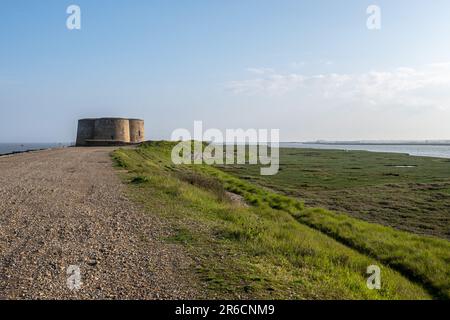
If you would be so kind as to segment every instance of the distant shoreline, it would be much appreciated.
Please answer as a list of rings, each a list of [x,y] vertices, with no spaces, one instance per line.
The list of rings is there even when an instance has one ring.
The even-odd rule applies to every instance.
[[[442,158],[450,159],[450,144],[431,144],[411,143],[407,144],[398,142],[386,143],[379,142],[367,143],[341,143],[323,142],[321,143],[280,143],[280,148],[297,148],[325,150],[334,150],[357,151],[364,151],[386,153],[400,153],[407,154],[411,156]]]
[[[12,148],[7,148],[2,150],[2,144],[0,144],[0,157],[11,156],[26,153],[43,151],[57,149],[69,147],[71,145],[62,144],[58,144],[38,145],[37,144],[35,148],[32,144],[25,145],[21,145],[17,144],[18,146],[22,146],[26,148],[27,149],[22,149],[16,148],[19,150],[12,150]]]
[[[6,153],[0,153],[0,157],[10,156],[24,153],[28,153],[42,151],[57,149],[59,148],[57,147],[53,147],[55,148],[50,148],[32,149],[20,151],[14,151]],[[61,148],[66,148],[64,147],[58,147]]]
[[[401,145],[410,146],[450,146],[450,142],[446,143],[437,143],[415,142],[282,142],[285,143],[298,143],[308,145],[357,145],[355,146],[362,145],[388,145],[397,146]]]

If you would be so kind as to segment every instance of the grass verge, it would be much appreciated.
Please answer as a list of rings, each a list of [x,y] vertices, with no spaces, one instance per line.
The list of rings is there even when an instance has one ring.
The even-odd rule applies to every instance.
[[[427,291],[392,268],[382,263],[380,259],[364,254],[305,224],[295,215],[309,212],[297,200],[274,194],[241,181],[212,167],[173,166],[170,161],[170,152],[173,144],[165,142],[153,142],[134,149],[120,149],[113,154],[117,165],[127,169],[127,173],[122,173],[123,179],[129,182],[130,197],[144,206],[149,214],[158,214],[169,220],[173,228],[173,235],[166,240],[184,245],[196,262],[193,269],[208,289],[207,297],[236,298],[315,299],[424,299],[431,298]],[[382,268],[382,290],[369,290],[366,285],[366,268],[374,263]],[[227,198],[224,189],[240,194],[255,205],[250,207],[241,206]],[[219,179],[223,184],[217,184],[214,179]]]
[[[437,238],[417,235],[377,224],[366,222],[349,216],[345,214],[319,208],[303,208],[303,202],[297,199],[277,194],[269,190],[255,185],[213,167],[202,166],[202,170],[215,177],[224,184],[226,189],[242,196],[251,203],[259,207],[274,207],[289,213],[298,221],[324,233],[344,244],[381,261],[391,267],[397,270],[409,278],[423,285],[437,298],[450,299],[450,242]]]

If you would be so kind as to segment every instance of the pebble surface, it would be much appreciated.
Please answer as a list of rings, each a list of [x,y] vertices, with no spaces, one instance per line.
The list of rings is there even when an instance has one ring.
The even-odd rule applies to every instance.
[[[190,278],[191,260],[180,246],[160,240],[170,234],[168,225],[158,216],[146,213],[137,205],[129,201],[125,194],[125,188],[114,169],[109,155],[113,148],[64,148],[0,157],[0,299],[193,299],[199,296],[195,279]]]

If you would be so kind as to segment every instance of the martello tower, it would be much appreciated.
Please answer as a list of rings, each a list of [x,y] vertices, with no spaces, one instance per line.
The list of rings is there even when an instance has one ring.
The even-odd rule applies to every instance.
[[[107,146],[120,145],[135,144],[143,142],[145,137],[144,124],[144,120],[138,119],[116,118],[101,118],[93,119],[82,119],[78,121],[78,128],[76,144],[78,146]]]

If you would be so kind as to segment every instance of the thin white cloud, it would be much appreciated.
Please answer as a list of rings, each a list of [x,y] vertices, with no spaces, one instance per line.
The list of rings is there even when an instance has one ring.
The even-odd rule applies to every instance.
[[[324,65],[329,66],[334,64],[334,62],[330,60],[320,60],[319,63],[320,64]]]
[[[306,63],[305,61],[294,61],[296,62],[292,62],[290,65],[291,68],[298,69],[303,67],[307,64]]]
[[[260,77],[247,80],[243,80],[235,81],[230,82],[227,87],[233,92],[239,94],[260,94],[279,95],[287,93],[292,90],[299,89],[305,79],[302,75],[294,74],[285,75],[272,73]]]
[[[228,84],[227,89],[236,94],[278,97],[276,96],[294,95],[298,98],[306,98],[314,100],[319,103],[325,103],[330,106],[337,106],[344,105],[382,109],[386,107],[395,107],[408,109],[434,108],[442,110],[450,109],[450,63],[435,63],[418,68],[398,68],[386,71],[373,71],[357,74],[351,74],[333,73],[308,76],[296,73],[287,74],[272,72],[255,73],[255,77],[250,79],[233,81]]]
[[[274,69],[270,68],[247,68],[246,71],[247,71],[254,74],[261,75],[265,74],[274,73],[275,71]]]

